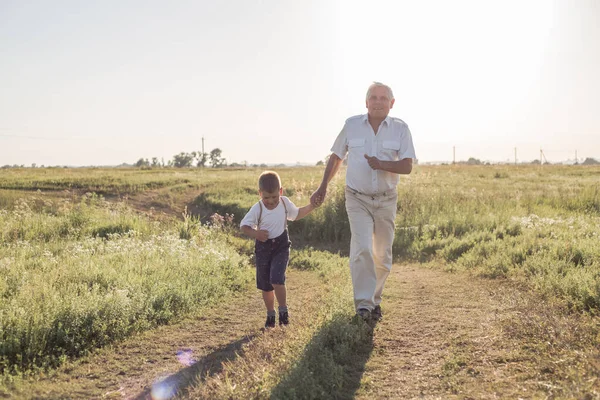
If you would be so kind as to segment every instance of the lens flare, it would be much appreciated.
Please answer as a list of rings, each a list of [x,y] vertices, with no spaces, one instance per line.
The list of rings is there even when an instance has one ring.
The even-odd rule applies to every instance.
[[[160,378],[156,383],[152,384],[151,395],[152,400],[166,400],[172,398],[177,392],[177,384],[176,380],[167,376]]]
[[[173,397],[177,394],[178,386],[177,378],[175,375],[167,376],[169,375],[160,377],[152,386],[151,393],[152,400],[167,400]],[[198,361],[193,356],[193,350],[189,349],[181,349],[176,352],[177,359],[183,366],[189,367]]]
[[[182,364],[186,366],[190,366],[194,364],[197,360],[193,357],[193,351],[190,349],[182,349],[176,352],[178,361]]]

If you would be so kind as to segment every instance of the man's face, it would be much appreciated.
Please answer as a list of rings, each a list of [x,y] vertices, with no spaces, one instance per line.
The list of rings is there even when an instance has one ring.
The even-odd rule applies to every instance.
[[[282,188],[278,188],[280,189],[272,192],[263,191],[259,191],[260,196],[261,196],[263,203],[266,207],[267,209],[272,210],[278,206],[280,199],[281,194],[282,196]]]
[[[366,105],[369,116],[380,119],[386,118],[393,106],[395,100],[389,98],[389,95],[387,89],[383,87],[376,87],[372,89],[368,99],[366,101]]]

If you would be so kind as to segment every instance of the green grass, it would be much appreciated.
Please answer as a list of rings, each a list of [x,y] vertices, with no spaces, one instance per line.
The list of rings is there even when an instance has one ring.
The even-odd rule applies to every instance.
[[[223,239],[224,234],[220,229],[207,227],[188,221],[161,224],[133,212],[122,204],[110,204],[95,196],[88,196],[79,204],[45,202],[41,205],[36,198],[18,201],[13,210],[0,210],[0,327],[0,373],[18,374],[41,368],[55,367],[66,359],[82,356],[92,350],[160,324],[166,323],[193,310],[218,300],[228,293],[246,288],[253,276],[248,259]]]
[[[42,168],[28,169],[24,168],[3,170],[0,179],[0,189],[25,190],[29,191],[42,190],[47,191],[82,190],[99,193],[110,193],[115,195],[131,193],[189,182],[195,180],[190,171],[180,172],[173,170],[158,169],[150,170],[142,170],[130,168],[108,170],[99,168]],[[203,172],[196,170],[196,176]]]
[[[225,294],[239,289],[252,280],[251,242],[231,232],[257,198],[258,169],[232,170],[40,169],[9,169],[0,175],[0,358],[0,370],[12,374],[60,364],[66,357],[76,357],[131,334],[167,322]],[[596,313],[600,308],[600,167],[567,166],[416,166],[411,176],[403,177],[398,189],[399,196],[394,253],[397,261],[421,261],[456,270],[469,270],[485,277],[517,280],[545,294],[569,300],[573,308]],[[288,224],[295,248],[305,245],[347,255],[350,233],[343,197],[344,179],[340,176],[331,183],[326,204],[303,220]],[[186,215],[183,220],[159,222],[131,210],[125,202],[109,203],[95,192],[111,197],[165,189],[170,203],[177,203],[187,191],[198,191],[193,204],[205,212],[234,215],[226,226],[207,227],[208,217]],[[285,193],[299,206],[307,204],[323,173],[322,167],[280,169]],[[303,269],[318,270],[322,277],[336,276],[324,266],[332,262],[292,254],[292,263]],[[80,197],[65,190],[87,193]]]

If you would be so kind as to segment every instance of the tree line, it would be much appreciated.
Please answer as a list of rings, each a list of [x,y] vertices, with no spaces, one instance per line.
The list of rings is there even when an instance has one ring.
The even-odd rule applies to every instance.
[[[194,151],[189,153],[183,152],[173,156],[173,159],[165,163],[164,159],[159,160],[157,157],[147,158],[139,158],[133,165],[137,167],[173,167],[177,168],[206,167],[208,163],[211,167],[216,168],[227,166],[226,159],[222,155],[222,150],[218,148],[215,148],[208,153],[200,151]]]

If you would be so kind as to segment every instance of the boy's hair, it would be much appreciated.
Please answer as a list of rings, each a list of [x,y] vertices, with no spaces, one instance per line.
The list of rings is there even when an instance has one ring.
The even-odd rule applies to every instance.
[[[276,172],[272,171],[265,171],[260,175],[259,180],[259,190],[262,191],[271,193],[277,191],[281,188],[281,181],[279,176]]]

